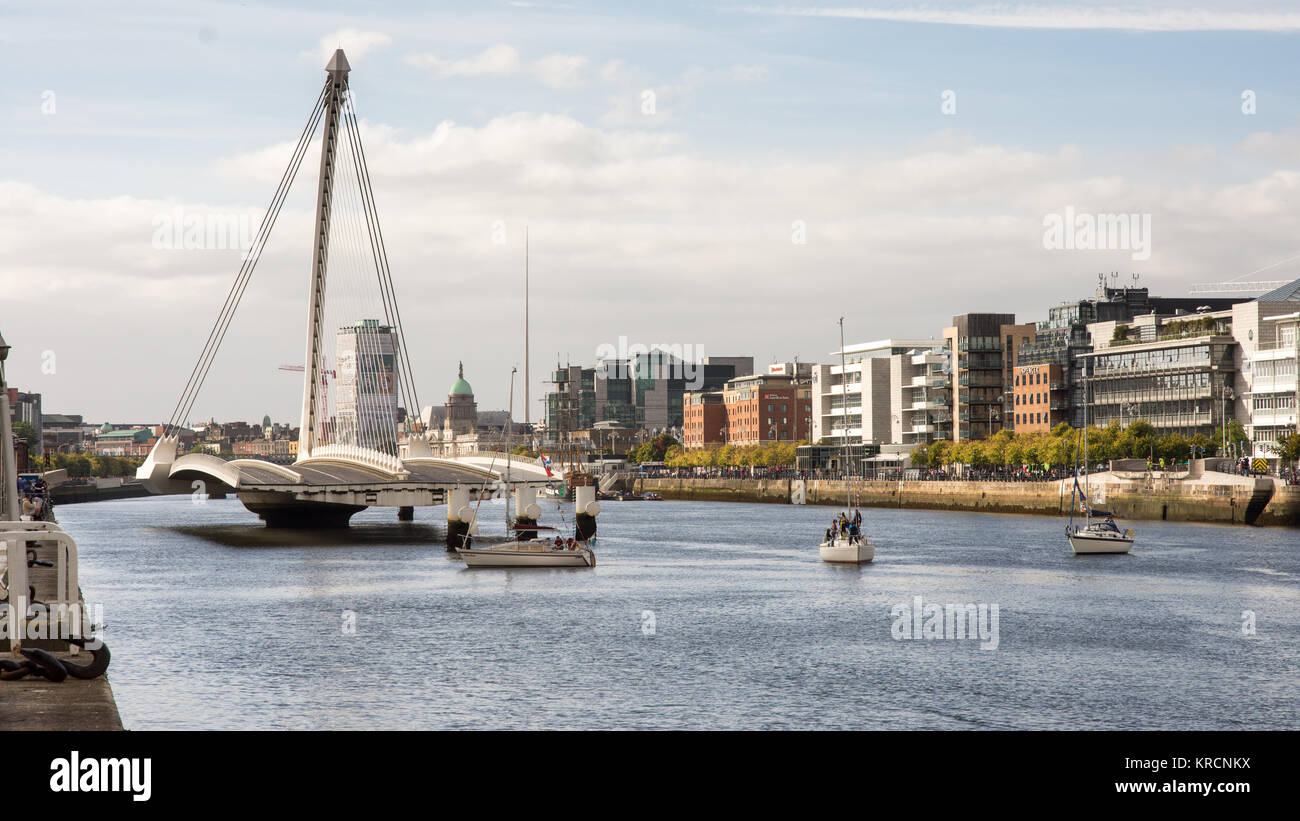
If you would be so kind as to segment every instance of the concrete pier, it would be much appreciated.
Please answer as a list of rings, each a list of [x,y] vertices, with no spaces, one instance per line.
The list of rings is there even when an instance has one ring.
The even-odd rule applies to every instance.
[[[82,680],[73,678],[57,683],[31,676],[18,680],[0,681],[0,732],[11,730],[65,731],[72,730],[123,730],[122,724],[114,698],[108,674],[94,679]],[[37,602],[53,598],[57,583],[57,567],[28,567],[30,585],[34,586]],[[83,664],[90,663],[90,654],[83,650],[73,656],[67,641],[44,639],[23,639],[23,646],[48,650],[57,657]],[[53,546],[43,545],[37,548],[37,560],[53,562],[56,558]],[[6,658],[22,661],[24,657],[12,655],[8,638],[0,640],[0,650]]]

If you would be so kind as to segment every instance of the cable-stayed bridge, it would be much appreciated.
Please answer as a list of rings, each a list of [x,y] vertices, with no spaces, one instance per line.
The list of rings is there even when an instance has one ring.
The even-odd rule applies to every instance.
[[[418,415],[420,406],[360,132],[349,87],[350,66],[341,48],[326,65],[327,78],[244,261],[159,440],[136,474],[153,493],[232,492],[271,526],[312,527],[346,526],[351,515],[370,506],[397,507],[407,517],[414,506],[448,504],[449,535],[466,532],[474,520],[469,501],[482,491],[515,492],[521,521],[536,520],[535,489],[551,481],[545,468],[513,460],[506,475],[506,454],[483,453],[452,458],[435,457]],[[288,467],[253,459],[224,460],[206,453],[179,454],[179,430],[189,416],[310,146],[319,130],[321,145],[308,298],[301,416],[297,461]],[[412,409],[399,424],[399,406]]]

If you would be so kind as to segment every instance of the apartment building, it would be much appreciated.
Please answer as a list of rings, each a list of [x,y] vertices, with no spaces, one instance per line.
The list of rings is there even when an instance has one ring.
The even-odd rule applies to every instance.
[[[942,437],[951,420],[948,366],[949,357],[940,339],[888,339],[850,345],[830,353],[830,364],[817,365],[812,370],[812,440],[858,444],[916,444]]]
[[[1233,398],[1237,415],[1252,443],[1252,456],[1267,457],[1275,455],[1275,444],[1281,435],[1300,431],[1300,383],[1297,379],[1297,361],[1300,357],[1300,279],[1247,303],[1235,305],[1232,311],[1233,333],[1238,346],[1238,375]]]
[[[950,438],[956,441],[987,438],[1002,429],[1004,422],[1005,400],[1005,373],[1003,327],[1016,325],[1014,314],[971,313],[953,317],[953,326],[944,330],[943,336],[948,348],[955,353],[955,365],[952,370],[951,391],[954,398]]]
[[[1047,432],[1061,422],[1068,421],[1070,408],[1068,394],[1068,387],[1063,380],[1063,371],[1060,365],[1051,363],[1015,367],[1012,378],[1010,422],[1017,433]]]

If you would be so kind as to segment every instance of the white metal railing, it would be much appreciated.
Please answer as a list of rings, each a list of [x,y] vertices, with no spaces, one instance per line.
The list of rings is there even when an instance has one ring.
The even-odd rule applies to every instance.
[[[4,547],[3,555],[8,584],[9,608],[5,608],[6,638],[18,635],[20,642],[28,633],[28,589],[30,584],[27,562],[28,551],[52,542],[55,549],[56,585],[53,594],[40,599],[48,607],[44,635],[53,638],[89,636],[89,624],[80,600],[78,554],[75,540],[55,522],[2,521],[0,525],[0,542]]]
[[[356,462],[394,474],[401,474],[405,472],[402,462],[397,457],[367,448],[351,445],[332,444],[314,447],[311,451],[309,458],[330,458]]]

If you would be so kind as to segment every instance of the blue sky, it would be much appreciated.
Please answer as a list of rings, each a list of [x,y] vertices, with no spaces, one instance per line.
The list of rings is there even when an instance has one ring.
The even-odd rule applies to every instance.
[[[1022,321],[1041,319],[1054,301],[1090,294],[1097,270],[1138,271],[1157,293],[1181,296],[1193,282],[1227,279],[1300,253],[1292,216],[1300,177],[1300,101],[1295,90],[1300,14],[1281,3],[1154,4],[1113,9],[1075,3],[814,5],[746,3],[191,3],[187,2],[0,4],[0,103],[6,116],[0,178],[9,230],[1,229],[4,334],[17,348],[11,381],[46,394],[47,410],[137,422],[166,415],[238,265],[237,252],[167,253],[150,247],[150,217],[177,206],[200,212],[259,212],[322,83],[325,53],[335,44],[348,50],[399,293],[424,334],[416,366],[424,404],[437,400],[461,358],[484,406],[504,406],[504,374],[523,354],[512,323],[524,223],[531,224],[539,301],[534,307],[534,397],[555,354],[589,363],[597,346],[624,335],[643,342],[694,343],[717,355],[752,354],[759,360],[823,357],[833,346],[840,312],[853,339],[935,335],[954,313],[1013,310]],[[305,285],[307,236],[292,226],[310,212],[310,187],[301,185],[273,253],[263,260],[249,305],[197,416],[293,419],[297,389],[271,367],[250,372],[249,357],[299,361],[302,329],[294,303]],[[1118,251],[1048,252],[1041,245],[1043,215],[1069,206],[1095,213],[1152,213],[1154,254],[1140,263]],[[145,355],[157,371],[124,386],[114,363]],[[468,345],[485,314],[501,321],[500,333]],[[41,373],[38,352],[59,351],[58,373]],[[485,240],[497,219],[511,227],[503,247]],[[791,224],[806,221],[808,244],[791,247]],[[653,117],[639,110],[643,90],[658,95]],[[1300,263],[1271,269],[1269,278],[1300,276]],[[956,114],[940,111],[943,91],[956,92]],[[1244,89],[1256,93],[1255,114],[1241,113]],[[55,112],[43,112],[44,92],[54,92]]]

